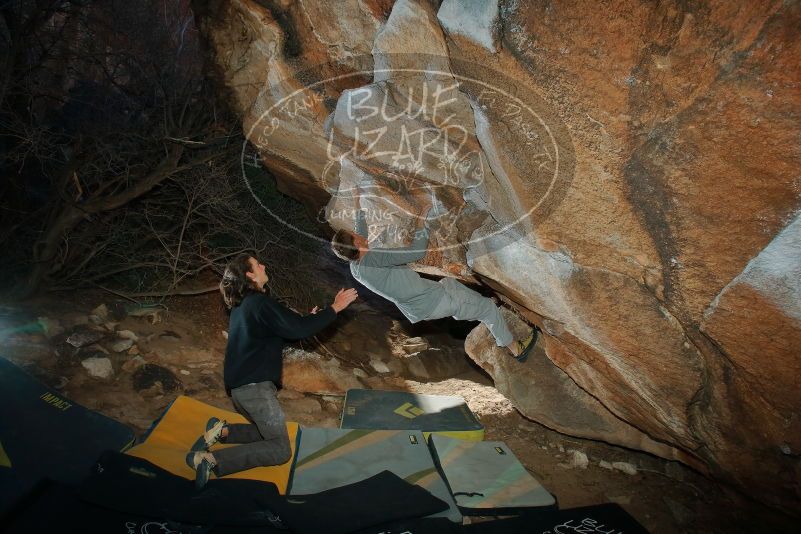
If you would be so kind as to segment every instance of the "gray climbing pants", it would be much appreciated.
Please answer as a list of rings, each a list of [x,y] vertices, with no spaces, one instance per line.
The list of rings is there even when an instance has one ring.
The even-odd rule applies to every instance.
[[[499,309],[491,299],[485,297],[451,278],[443,278],[438,282],[445,288],[445,295],[426,319],[431,320],[449,317],[459,320],[477,320],[485,324],[495,339],[498,346],[508,346],[514,339]]]
[[[217,463],[214,470],[218,477],[260,466],[278,465],[287,462],[291,456],[291,449],[284,416],[276,395],[277,391],[275,385],[269,381],[244,385],[232,390],[231,395],[233,403],[238,412],[245,416],[253,424],[227,424],[228,435],[222,442],[229,444],[241,444],[235,447],[228,447],[212,451]]]

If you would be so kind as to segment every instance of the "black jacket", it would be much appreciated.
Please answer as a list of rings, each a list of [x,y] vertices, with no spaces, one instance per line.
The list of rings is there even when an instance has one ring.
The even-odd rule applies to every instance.
[[[330,306],[312,315],[302,316],[287,308],[266,294],[262,293],[251,293],[244,298],[241,304],[233,308],[230,315],[228,337],[224,366],[224,383],[227,391],[249,383],[268,381],[273,382],[277,388],[281,388],[282,352],[285,341],[302,339],[316,334],[335,320],[337,314]]]

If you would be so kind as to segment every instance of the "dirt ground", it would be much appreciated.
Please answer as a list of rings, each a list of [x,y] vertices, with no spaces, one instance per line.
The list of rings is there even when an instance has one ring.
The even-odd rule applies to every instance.
[[[560,508],[568,508],[616,501],[652,533],[798,532],[795,520],[762,505],[679,464],[604,443],[565,436],[525,418],[492,386],[492,380],[470,362],[461,345],[471,326],[448,321],[410,326],[392,307],[369,297],[341,317],[336,327],[322,338],[325,347],[306,345],[302,348],[338,355],[345,365],[361,369],[369,386],[378,389],[404,389],[425,393],[463,396],[486,429],[485,439],[505,442],[534,477],[557,497]],[[222,370],[227,316],[217,294],[170,299],[164,307],[143,310],[104,292],[50,296],[22,306],[7,302],[0,305],[0,334],[4,355],[50,386],[61,391],[66,397],[127,424],[141,435],[179,393],[222,408],[233,409],[223,389]],[[341,395],[302,393],[284,389],[279,397],[289,419],[309,427],[337,427],[343,399]],[[380,372],[369,364],[378,357],[389,363],[397,359],[403,345],[421,338],[428,347],[414,357],[440,359],[442,368],[459,374],[422,381],[419,376],[409,376],[407,367],[392,364]],[[70,332],[88,329],[134,332],[138,340],[128,349],[120,352],[101,347],[84,347],[78,354],[64,341]],[[80,362],[92,355],[110,360],[113,374],[107,378],[93,378]],[[110,311],[100,324],[70,326],[70,321],[84,321],[100,303]],[[608,467],[615,462],[624,462],[636,468],[634,475]],[[53,318],[65,330],[53,335]],[[136,317],[134,307],[145,314]]]

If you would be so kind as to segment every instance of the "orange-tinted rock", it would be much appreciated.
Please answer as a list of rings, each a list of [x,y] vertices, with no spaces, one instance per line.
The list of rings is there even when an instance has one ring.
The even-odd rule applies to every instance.
[[[716,476],[740,485],[756,498],[792,510],[801,508],[798,455],[800,449],[799,342],[797,213],[801,204],[801,37],[801,4],[776,0],[693,3],[626,0],[603,6],[578,1],[526,2],[444,0],[260,2],[214,2],[199,14],[213,57],[249,137],[285,191],[305,202],[334,228],[350,227],[356,208],[389,215],[374,225],[374,238],[387,247],[406,243],[425,195],[432,195],[440,216],[422,271],[484,281],[514,304],[522,316],[543,325],[547,331],[535,374],[496,362],[485,333],[473,332],[471,352],[522,412],[563,431],[639,448],[704,467]],[[458,83],[445,120],[435,117],[422,90]],[[365,92],[396,119],[349,115],[348,99]],[[550,376],[549,394],[534,396],[530,391],[543,376]],[[431,144],[414,143],[413,131],[425,132]],[[462,137],[442,137],[457,125]]]
[[[729,283],[705,311],[702,329],[714,342],[725,358],[721,364],[721,372],[729,390],[735,389],[736,395],[719,396],[721,402],[732,397],[744,400],[744,405],[735,407],[739,413],[734,414],[739,425],[759,432],[747,432],[739,438],[739,448],[727,441],[720,446],[733,457],[741,447],[747,448],[771,471],[777,485],[790,493],[798,492],[798,470],[793,470],[793,459],[801,450],[801,400],[798,393],[801,389],[801,216],[797,216],[736,278]],[[746,484],[753,483],[751,474],[735,474]]]
[[[291,349],[285,352],[282,379],[283,385],[287,388],[298,392],[319,394],[342,395],[349,389],[361,388],[362,384],[350,370],[339,367],[338,360],[325,359],[318,354],[297,349]]]
[[[666,458],[677,459],[702,469],[702,464],[698,459],[671,446],[654,441],[648,434],[632,426],[611,411],[590,392],[583,390],[561,369],[549,359],[566,352],[561,340],[546,333],[541,334],[536,347],[523,365],[513,359],[506,348],[497,346],[488,329],[482,325],[473,330],[466,340],[465,347],[469,355],[489,374],[495,378],[495,384],[499,391],[509,398],[521,412],[551,428],[572,435],[591,438],[605,436],[624,446],[647,451]],[[529,327],[507,310],[502,311],[517,339],[525,337]],[[606,369],[590,370],[592,380],[602,379]]]

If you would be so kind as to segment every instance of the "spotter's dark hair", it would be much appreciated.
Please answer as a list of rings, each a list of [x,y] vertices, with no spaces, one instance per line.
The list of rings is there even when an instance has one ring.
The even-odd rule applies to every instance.
[[[238,255],[227,264],[219,287],[224,301],[227,307],[231,309],[239,305],[248,293],[257,292],[254,282],[247,277],[247,273],[251,271],[252,266],[249,260],[255,256],[247,253],[243,253]]]

